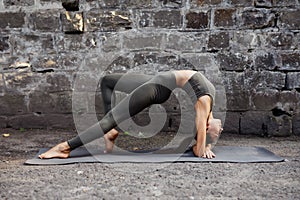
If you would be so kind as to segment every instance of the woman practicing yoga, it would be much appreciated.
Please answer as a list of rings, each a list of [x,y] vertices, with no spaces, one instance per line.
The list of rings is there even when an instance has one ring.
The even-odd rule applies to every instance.
[[[106,75],[103,79],[101,85],[101,90],[106,114],[100,121],[77,136],[69,140],[59,144],[39,156],[41,158],[67,158],[72,150],[78,147],[88,143],[100,137],[104,136],[107,153],[112,150],[114,141],[118,135],[118,131],[114,128],[121,122],[135,115],[153,104],[160,104],[166,101],[170,96],[172,91],[176,88],[181,88],[188,93],[194,105],[196,116],[195,121],[197,132],[196,138],[197,142],[193,147],[193,151],[196,157],[211,158],[215,157],[210,144],[206,144],[206,134],[209,134],[212,139],[217,139],[222,130],[221,124],[221,120],[213,118],[212,111],[213,102],[215,97],[215,87],[199,72],[188,70],[178,70],[180,71],[161,72],[154,76],[131,74],[127,74],[123,76],[119,74]],[[118,82],[118,91],[131,93],[113,108],[111,108],[111,98],[114,88]]]

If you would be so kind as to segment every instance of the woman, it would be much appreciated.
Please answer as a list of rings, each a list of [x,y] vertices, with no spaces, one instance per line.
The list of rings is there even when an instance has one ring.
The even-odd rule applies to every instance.
[[[206,145],[206,134],[209,133],[213,138],[217,138],[220,134],[222,130],[221,125],[221,120],[213,118],[212,111],[213,103],[215,96],[215,87],[199,72],[188,70],[181,70],[177,71],[163,72],[152,77],[146,76],[140,79],[137,76],[135,79],[133,74],[130,80],[136,80],[138,84],[131,84],[132,81],[128,81],[128,84],[123,84],[132,91],[132,92],[113,108],[108,107],[112,104],[109,101],[105,102],[108,99],[104,99],[104,103],[107,107],[105,108],[107,113],[100,121],[79,135],[72,139],[59,144],[39,156],[41,158],[55,158],[53,157],[65,158],[69,157],[71,150],[88,143],[104,135],[107,150],[111,150],[114,141],[118,134],[118,131],[114,128],[123,121],[135,115],[153,104],[160,104],[166,101],[170,96],[172,91],[176,88],[181,88],[188,93],[195,106],[196,116],[195,121],[197,130],[196,143],[193,147],[193,151],[196,157],[211,158],[215,157],[215,155],[211,149],[211,145]],[[111,94],[105,95],[110,98]],[[103,92],[112,92],[110,91],[102,91]]]

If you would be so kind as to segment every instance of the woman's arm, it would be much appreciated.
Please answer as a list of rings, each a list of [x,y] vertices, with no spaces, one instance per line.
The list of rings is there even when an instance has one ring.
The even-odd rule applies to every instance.
[[[194,154],[198,157],[211,158],[215,157],[214,153],[212,152],[209,143],[206,147],[206,134],[208,122],[211,112],[210,113],[211,102],[211,98],[206,95],[199,98],[195,105],[196,115],[195,124],[196,122],[197,134],[197,141],[195,145],[194,144],[193,149]]]

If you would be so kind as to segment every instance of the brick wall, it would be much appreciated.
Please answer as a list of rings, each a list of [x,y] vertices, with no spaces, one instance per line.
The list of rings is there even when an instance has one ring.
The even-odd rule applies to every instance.
[[[293,134],[300,134],[300,32],[300,5],[298,0],[134,0],[106,0],[96,1],[86,0],[62,2],[57,0],[0,0],[0,127],[27,128],[74,128],[73,114],[77,113],[87,119],[94,109],[101,115],[103,111],[100,100],[91,93],[94,88],[88,85],[76,85],[76,80],[85,77],[83,81],[92,80],[94,84],[103,72],[113,71],[139,71],[145,73],[154,73],[162,70],[195,68],[209,74],[220,72],[222,83],[217,83],[217,92],[222,93],[223,87],[227,98],[225,130],[231,133],[287,136]],[[172,124],[176,125],[177,107],[169,106],[169,124],[166,130],[171,130]],[[135,120],[144,121],[142,115]],[[80,119],[75,119],[75,123],[80,123]]]

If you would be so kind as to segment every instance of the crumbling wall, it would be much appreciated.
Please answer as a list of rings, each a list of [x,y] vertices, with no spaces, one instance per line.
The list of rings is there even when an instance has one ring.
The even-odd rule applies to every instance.
[[[300,133],[300,41],[300,5],[298,0],[142,0],[101,0],[97,1],[85,0],[60,1],[56,0],[0,0],[0,127],[27,128],[74,128],[73,113],[91,113],[95,110],[94,101],[96,101],[96,109],[99,113],[103,112],[100,98],[91,98],[86,87],[81,89],[75,88],[76,76],[84,74],[91,80],[98,74],[108,71],[123,71],[134,70],[146,73],[164,70],[193,68],[213,74],[216,66],[221,73],[222,82],[225,86],[227,103],[226,111],[225,131],[242,134],[278,135],[283,136]],[[81,107],[72,107],[72,96],[75,90],[84,94],[76,100],[81,101]],[[169,121],[169,127],[176,122],[176,108],[171,107],[169,111],[174,114]]]

